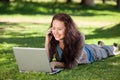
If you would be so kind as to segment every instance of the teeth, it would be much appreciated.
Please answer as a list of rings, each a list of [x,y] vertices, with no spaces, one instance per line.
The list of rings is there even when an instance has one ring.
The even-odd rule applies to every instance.
[[[57,38],[60,36],[55,36]]]

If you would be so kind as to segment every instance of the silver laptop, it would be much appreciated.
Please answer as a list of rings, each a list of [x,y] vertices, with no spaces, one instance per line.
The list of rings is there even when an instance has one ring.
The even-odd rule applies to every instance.
[[[14,54],[17,62],[18,66],[20,72],[27,72],[25,71],[29,72],[33,71],[31,72],[49,72],[50,74],[54,74],[61,71],[62,69],[61,68],[53,70],[52,71],[50,65],[46,50],[45,48],[35,48],[21,47],[13,47]]]

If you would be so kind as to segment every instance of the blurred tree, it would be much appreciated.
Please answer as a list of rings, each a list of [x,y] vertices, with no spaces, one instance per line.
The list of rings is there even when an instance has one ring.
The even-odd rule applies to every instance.
[[[80,2],[81,5],[85,4],[85,0],[81,0],[81,4]]]
[[[105,4],[106,0],[102,0],[103,4]]]
[[[115,1],[117,2],[117,8],[120,8],[120,0]]]
[[[66,0],[66,3],[71,3],[73,1],[71,0]]]
[[[79,4],[85,5],[94,6],[94,0],[81,0],[81,3]]]
[[[0,2],[10,2],[10,0],[0,0]]]

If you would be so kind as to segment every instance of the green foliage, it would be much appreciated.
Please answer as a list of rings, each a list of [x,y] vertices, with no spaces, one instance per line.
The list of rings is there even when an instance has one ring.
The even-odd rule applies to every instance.
[[[104,13],[98,11],[102,11],[104,12],[104,11],[113,13],[116,12],[120,12],[120,10],[114,7],[116,6],[113,4],[96,4],[96,6],[95,7],[85,6],[81,5],[77,3],[69,3],[71,4],[62,3],[58,2],[60,3],[48,2],[13,2],[9,3],[0,3],[0,14],[10,14],[8,15],[13,14],[11,15],[15,14],[30,15],[36,15],[40,14],[47,15],[51,15],[59,12],[63,12],[76,16],[91,16],[98,15],[96,16],[105,15],[109,15],[105,13]],[[97,10],[99,13],[96,13]]]

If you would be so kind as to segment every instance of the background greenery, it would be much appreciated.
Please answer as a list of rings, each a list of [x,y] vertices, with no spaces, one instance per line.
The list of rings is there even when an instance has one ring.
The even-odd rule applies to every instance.
[[[8,4],[6,3],[0,3],[0,80],[119,80],[120,70],[120,55],[114,56],[115,57],[110,57],[101,61],[96,62],[92,64],[84,65],[80,65],[71,70],[66,70],[66,69],[59,73],[54,75],[50,75],[43,72],[41,73],[29,72],[31,73],[19,73],[18,66],[17,66],[15,58],[13,54],[13,50],[12,50],[14,46],[35,47],[44,47],[45,34],[50,24],[51,19],[54,14],[60,12],[64,12],[70,15],[73,19],[77,25],[79,30],[86,35],[86,43],[89,44],[97,44],[97,41],[100,40],[104,41],[106,45],[112,45],[114,41],[120,44],[120,33],[119,35],[120,29],[120,10],[114,7],[115,3],[111,1],[106,4],[102,4],[99,2],[96,3],[96,6],[92,7],[86,6],[82,6],[77,3],[73,3],[67,4],[60,2],[56,3],[50,2],[12,2]]]

